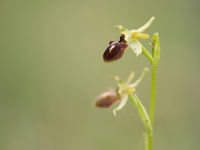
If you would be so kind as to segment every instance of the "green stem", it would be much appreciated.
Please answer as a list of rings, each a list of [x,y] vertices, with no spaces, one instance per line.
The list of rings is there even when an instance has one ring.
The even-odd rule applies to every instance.
[[[137,102],[132,95],[129,95],[130,100],[131,100],[136,107],[137,107]]]
[[[156,75],[157,65],[154,64],[154,61],[152,55],[148,52],[144,46],[142,46],[142,50],[144,55],[148,58],[152,66],[152,76],[151,91],[150,107],[149,113],[150,119],[150,120],[152,128],[152,130],[148,130],[147,132],[148,136],[148,148],[146,149],[151,150],[152,150],[153,146],[153,124],[154,118],[155,108],[155,104],[156,88]]]
[[[151,95],[150,106],[150,110],[149,114],[150,114],[151,125],[153,126],[154,117],[155,109],[155,103],[156,89],[156,73],[157,67],[153,65],[152,66],[152,76],[151,91]]]
[[[142,52],[149,60],[152,66],[152,75],[151,92],[150,106],[149,115],[149,120],[150,124],[147,126],[151,128],[147,128],[147,136],[145,136],[145,150],[152,150],[153,148],[153,123],[154,119],[155,105],[156,88],[156,77],[157,65],[160,55],[160,53],[157,53],[160,51],[159,47],[157,47],[157,51],[156,56],[154,54],[154,59],[147,49],[143,46],[142,47]],[[137,98],[136,100],[131,96],[128,97],[136,104],[137,107]],[[159,40],[157,43],[157,45],[159,45]],[[144,77],[142,75],[141,79]],[[140,81],[140,80],[138,80],[138,84]],[[132,85],[133,86],[134,86],[134,84]],[[137,84],[135,84],[136,85],[137,87]],[[160,39],[156,39],[158,40]]]
[[[153,133],[150,119],[148,114],[145,108],[141,102],[138,98],[136,94],[135,96],[129,95],[130,100],[134,103],[137,108],[142,121],[143,121],[144,124],[146,128],[147,135],[145,137],[145,150],[152,150],[152,135],[153,137],[152,133]]]
[[[152,150],[152,143],[153,135],[153,131],[152,130],[148,130],[148,150]]]
[[[152,127],[152,131],[150,132],[148,132],[148,145],[149,149],[147,150],[152,150],[153,144],[153,124],[154,118],[155,108],[155,104],[156,88],[156,73],[157,67],[153,65],[152,66],[152,78],[151,89],[151,93],[150,108],[149,113],[151,125]]]
[[[142,52],[149,60],[152,65],[153,63],[153,57],[152,56],[147,49],[143,46],[142,47]]]
[[[150,122],[150,124],[145,126],[148,127],[146,128],[147,136],[147,141],[145,141],[145,148],[148,150],[152,150],[153,148],[153,124],[155,108],[155,104],[156,88],[156,74],[157,66],[153,64],[152,65],[152,78],[151,93],[150,108],[149,117],[145,117],[143,118],[146,118],[142,120],[146,121],[149,120]],[[140,102],[139,99],[135,98],[131,95],[129,95],[129,97],[139,110],[142,110],[139,108],[142,108]],[[148,115],[146,112],[145,108],[143,107],[143,114],[146,114],[146,116]],[[143,74],[142,73],[141,79],[143,78]],[[139,79],[138,83],[140,81]],[[139,104],[138,106],[139,103],[140,105]]]

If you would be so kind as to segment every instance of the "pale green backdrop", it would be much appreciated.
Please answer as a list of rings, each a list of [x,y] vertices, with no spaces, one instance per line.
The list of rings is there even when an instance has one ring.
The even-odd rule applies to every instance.
[[[120,61],[109,64],[103,63],[102,55],[110,40],[119,40],[119,32],[113,25],[122,24],[129,28],[138,28],[152,16],[156,16],[156,20],[146,32],[152,36],[154,32],[159,32],[161,45],[161,60],[159,65],[157,83],[157,95],[154,150],[199,150],[200,120],[200,78],[200,48],[200,28],[200,2],[195,0],[80,0],[0,0],[0,150],[143,150],[143,136],[144,128],[139,118],[136,110],[130,102],[117,116],[113,118],[112,109],[104,110],[95,108],[92,104],[95,97],[109,87],[116,87],[115,83],[109,76],[118,75],[124,80],[132,70],[139,76],[145,66],[151,67],[143,56],[136,57],[129,49]],[[150,88],[150,72],[136,91],[145,105],[149,106]]]

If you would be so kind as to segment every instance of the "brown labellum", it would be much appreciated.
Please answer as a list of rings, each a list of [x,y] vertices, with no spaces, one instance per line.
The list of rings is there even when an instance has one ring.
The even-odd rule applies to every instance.
[[[103,58],[105,62],[111,62],[119,59],[120,58],[121,58],[125,51],[128,47],[124,38],[125,38],[125,35],[122,34],[120,37],[120,39],[117,43],[117,41],[111,41],[110,40],[109,45],[105,51],[103,55]]]
[[[121,99],[121,98],[118,94],[115,89],[108,89],[108,90],[97,97],[94,103],[95,106],[102,108],[107,108],[109,107],[117,101]]]

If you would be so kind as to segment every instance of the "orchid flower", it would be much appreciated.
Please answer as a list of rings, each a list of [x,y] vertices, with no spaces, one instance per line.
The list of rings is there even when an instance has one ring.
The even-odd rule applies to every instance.
[[[115,26],[122,32],[120,33],[125,35],[125,40],[126,42],[136,55],[137,56],[141,54],[142,52],[142,45],[139,41],[139,39],[148,39],[149,37],[149,35],[145,33],[143,33],[152,23],[155,19],[155,17],[152,17],[147,23],[140,27],[141,28],[129,30],[125,28],[121,25]]]
[[[133,83],[130,82],[134,79],[134,75],[133,71],[132,74],[131,72],[126,82],[123,81],[118,78],[120,77],[114,76],[113,79],[117,81],[117,85],[118,85],[116,90],[111,88],[106,91],[98,96],[95,101],[94,104],[96,106],[102,108],[107,108],[109,107],[116,102],[120,102],[118,106],[114,109],[113,110],[114,116],[116,116],[116,112],[122,109],[126,104],[128,100],[128,96],[136,92],[136,89],[135,89],[139,84],[140,83],[147,72],[148,70],[148,68],[144,68],[144,70],[142,74],[141,75],[138,80],[137,80]]]
[[[129,30],[124,27],[121,25],[116,26],[121,32],[120,40],[118,41],[111,41],[110,40],[109,45],[106,49],[103,55],[103,58],[105,62],[111,62],[117,60],[121,58],[128,47],[130,47],[136,55],[137,56],[141,54],[142,52],[142,45],[139,41],[139,39],[148,39],[149,37],[149,35],[145,33],[143,33],[152,23],[154,21],[155,17],[152,17],[148,22],[141,27],[137,29],[135,29]]]

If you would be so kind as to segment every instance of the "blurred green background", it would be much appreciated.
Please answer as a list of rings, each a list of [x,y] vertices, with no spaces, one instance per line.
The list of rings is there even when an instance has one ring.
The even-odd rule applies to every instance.
[[[117,117],[113,117],[112,108],[103,110],[93,107],[93,99],[109,87],[116,87],[116,83],[109,76],[118,75],[125,80],[130,72],[134,70],[137,79],[145,66],[150,67],[149,62],[142,55],[136,58],[134,54],[129,49],[119,61],[112,63],[103,63],[102,55],[110,40],[119,40],[119,31],[112,26],[121,24],[129,28],[137,28],[144,24],[151,16],[156,16],[156,20],[146,32],[152,36],[154,32],[159,32],[161,44],[161,59],[158,70],[157,87],[157,95],[154,150],[199,150],[200,120],[199,98],[200,88],[199,46],[200,4],[199,0],[103,0],[99,1],[91,0],[59,0],[55,1],[33,0],[0,0],[0,120],[0,150],[7,150],[133,150],[143,150],[143,135],[144,129],[136,110],[130,101]],[[146,106],[149,106],[151,72],[147,76],[137,90],[138,95]],[[143,41],[147,47],[149,42]]]

